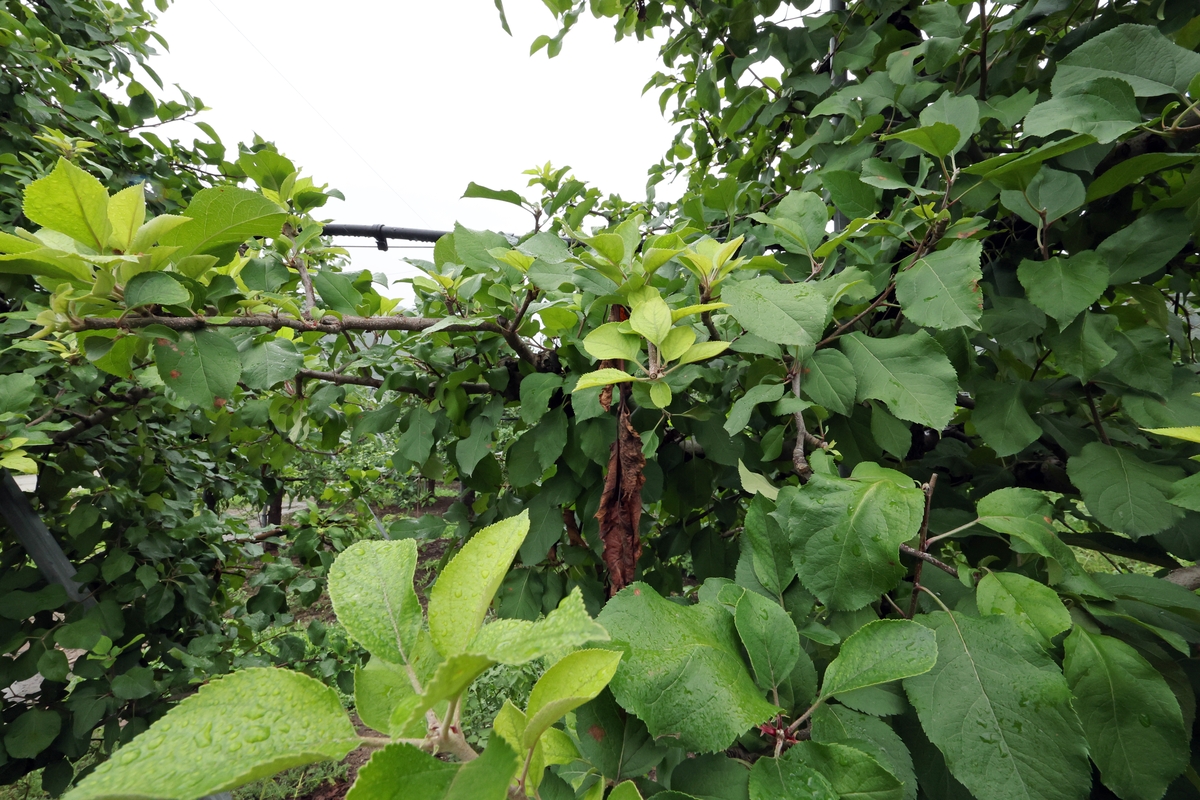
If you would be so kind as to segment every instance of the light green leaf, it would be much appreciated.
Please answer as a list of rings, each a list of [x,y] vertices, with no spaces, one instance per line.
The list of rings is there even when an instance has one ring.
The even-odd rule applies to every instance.
[[[1123,800],[1158,800],[1172,780],[1183,772],[1188,762],[1188,738],[1178,701],[1160,672],[1128,644],[1114,638],[1089,632],[1077,626],[1065,642],[1064,672],[1087,737],[1090,755],[1100,769],[1102,782]]]
[[[1093,251],[1081,251],[1068,258],[1056,257],[1043,261],[1022,260],[1016,273],[1031,302],[1059,322],[1060,328],[1064,328],[1100,297],[1109,284],[1108,269],[1102,258]]]
[[[656,345],[661,345],[672,328],[672,314],[668,305],[656,291],[650,290],[647,297],[634,304],[629,320],[632,329]],[[587,347],[587,339],[584,346]]]
[[[507,664],[522,664],[551,654],[597,641],[607,641],[609,637],[605,629],[590,617],[585,607],[580,589],[576,587],[543,619],[536,621],[513,619],[498,619],[484,626],[467,648],[469,652],[486,656],[494,662]]]
[[[1052,91],[1056,96],[1069,87],[1101,77],[1119,78],[1130,84],[1136,97],[1147,97],[1184,92],[1193,76],[1200,72],[1200,55],[1177,45],[1152,26],[1122,24],[1089,39],[1071,52],[1058,63],[1052,83]]]
[[[743,462],[739,458],[738,463],[739,477],[744,491],[751,494],[760,494],[771,500],[775,500],[780,490],[769,482],[765,477],[746,468]]]
[[[642,797],[633,781],[626,781],[613,788],[608,796],[608,800],[643,800]]]
[[[731,406],[728,418],[724,425],[724,429],[731,437],[743,430],[748,423],[755,407],[761,403],[778,401],[783,395],[786,387],[782,384],[767,384],[763,383],[751,388]]]
[[[343,315],[352,315],[356,313],[356,308],[362,301],[362,294],[355,288],[350,278],[345,275],[326,270],[321,270],[312,274],[312,282],[324,306]]]
[[[616,672],[622,657],[620,652],[607,650],[591,649],[576,651],[562,658],[547,670],[533,687],[526,711],[527,721],[523,743],[525,748],[532,748],[545,730],[567,713],[595,698],[608,684]]]
[[[329,571],[328,591],[339,621],[353,638],[365,647],[375,657],[396,664],[411,666],[422,622],[421,608],[413,587],[413,579],[417,558],[417,548],[414,539],[395,541],[359,541],[338,555]]]
[[[889,478],[872,476],[860,465],[855,472],[859,480],[815,477],[797,494],[791,510],[797,518],[791,532],[795,567],[803,585],[831,609],[854,610],[863,607],[894,587],[906,572],[899,559],[899,544],[917,535],[924,509],[924,494],[910,484],[904,488]]]
[[[641,340],[637,335],[622,333],[617,329],[622,323],[611,322],[600,326],[588,334],[583,341],[584,349],[597,360],[619,359],[636,362],[641,346]]]
[[[110,228],[109,246],[122,252],[129,252],[136,236],[145,221],[146,210],[145,195],[145,183],[140,183],[121,190],[109,198],[107,212]]]
[[[899,779],[893,775],[872,756],[854,747],[843,744],[823,744],[811,741],[798,742],[787,752],[787,757],[813,768],[826,778],[841,800],[903,800],[904,788]]]
[[[609,632],[612,642],[627,654],[610,685],[619,704],[643,720],[654,737],[671,736],[675,745],[699,752],[717,752],[729,746],[737,736],[776,713],[776,709],[763,699],[742,659],[732,615],[713,601],[683,607],[663,598],[649,585],[640,582],[629,585],[606,603],[598,619]]]
[[[108,211],[109,195],[99,180],[65,159],[61,157],[50,174],[33,182],[26,188],[22,210],[28,219],[41,226],[67,235],[98,253],[104,252],[111,233]]]
[[[139,228],[127,252],[138,254],[145,253],[171,230],[193,222],[190,218],[182,216],[166,214],[162,214],[146,222]]]
[[[730,304],[729,313],[751,333],[778,344],[812,347],[820,337],[829,320],[829,303],[819,290],[807,283],[782,284],[767,275],[747,280],[724,285],[722,299]]]
[[[523,207],[523,200],[517,192],[510,190],[495,190],[480,185],[474,182],[470,182],[462,197],[469,198],[490,199],[508,203],[519,207]],[[497,0],[497,6],[501,11],[501,19],[504,20],[503,8]],[[508,32],[507,22],[503,22],[504,29]]]
[[[378,658],[373,658],[366,666],[355,669],[355,710],[364,724],[382,733],[389,732],[391,717],[398,705],[411,702],[415,694],[410,678],[406,671]],[[425,735],[424,720],[419,720],[412,730],[400,732],[405,737],[420,737]]]
[[[980,800],[1081,800],[1089,794],[1091,772],[1081,724],[1072,706],[1072,696],[1060,669],[1036,642],[1004,615],[976,619],[962,614],[938,612],[920,619],[937,633],[938,660],[932,671],[906,680],[904,686],[927,735],[945,757],[950,772]]]
[[[13,274],[43,276],[59,280],[74,280],[89,284],[93,284],[92,267],[78,255],[47,248],[38,248],[29,251],[8,255],[0,255],[0,274]]]
[[[242,353],[242,379],[251,389],[262,390],[269,389],[282,382],[294,379],[304,364],[304,358],[292,341],[278,337],[273,337],[265,343],[254,345]]]
[[[585,389],[614,384],[634,381],[635,377],[619,369],[606,368],[581,375],[571,393]]]
[[[804,363],[803,391],[816,403],[833,412],[848,416],[853,406],[857,390],[857,381],[853,366],[848,358],[841,351],[832,349],[823,349],[818,351]]]
[[[980,614],[984,616],[1003,615],[1014,621],[1033,637],[1048,646],[1053,637],[1069,629],[1072,624],[1069,612],[1054,591],[1046,586],[1020,574],[1007,572],[990,572],[980,580],[976,590],[976,601]]]
[[[694,363],[707,360],[723,353],[729,348],[730,343],[721,341],[708,341],[692,345],[679,359],[679,365]]]
[[[1088,511],[1104,525],[1135,538],[1157,533],[1169,527],[1182,517],[1183,512],[1167,500],[1171,484],[1184,476],[1181,469],[1146,463],[1130,449],[1112,447],[1093,441],[1085,446],[1080,454],[1069,459],[1067,469],[1072,482],[1079,488]]]
[[[676,360],[683,356],[695,343],[696,333],[691,326],[679,326],[671,329],[659,348],[660,361],[667,362]]]
[[[462,653],[448,657],[439,663],[424,685],[422,694],[403,698],[393,708],[389,722],[388,733],[393,736],[399,736],[419,725],[424,714],[442,702],[459,698],[481,674],[494,665],[494,661],[482,655]]]
[[[943,122],[935,122],[929,125],[881,136],[881,141],[898,139],[914,146],[938,158],[943,158],[955,152],[963,135],[961,131],[954,125]]]
[[[193,198],[183,215],[194,221],[189,224],[177,227],[160,236],[159,244],[181,248],[175,254],[176,258],[196,254],[231,255],[236,247],[252,237],[275,237],[279,235],[286,215],[282,209],[269,199],[255,192],[231,186],[221,186],[201,190]]]
[[[1034,106],[1025,118],[1024,131],[1027,135],[1045,137],[1062,130],[1091,135],[1103,144],[1108,143],[1138,126],[1142,122],[1131,85],[1125,81],[1109,77],[1099,77],[1094,79],[1072,84],[1057,92],[1051,100]]]
[[[65,796],[71,800],[87,800],[136,796],[189,800],[228,790],[282,770],[326,759],[339,760],[360,743],[335,691],[310,677],[283,669],[251,668],[218,678],[187,698],[125,746],[117,757],[103,762]]]
[[[1030,391],[1028,382],[1008,383],[994,381],[980,385],[976,395],[976,407],[972,412],[971,419],[984,442],[994,450],[998,456],[1009,456],[1020,452],[1042,436],[1042,430],[1033,420],[1026,406],[1026,398]]]
[[[498,522],[474,534],[444,569],[429,594],[428,619],[430,633],[439,652],[446,656],[462,653],[478,633],[487,610],[529,528],[528,512]]]
[[[133,276],[125,287],[124,300],[126,307],[131,309],[153,304],[164,305],[186,305],[191,301],[191,295],[178,280],[168,273],[160,272],[145,272]]]
[[[1001,192],[1002,204],[1032,226],[1043,227],[1052,223],[1083,205],[1086,199],[1086,192],[1082,180],[1075,174],[1042,166],[1024,188],[1004,188]],[[1088,142],[1092,142],[1092,137],[1086,136]]]
[[[945,249],[933,252],[919,259],[912,265],[898,274],[896,281],[896,295],[909,319],[919,325],[945,330],[963,326],[978,330],[982,311],[982,293],[978,284],[982,277],[980,266],[982,254],[982,243],[976,240],[957,240]]]
[[[480,757],[462,764],[441,761],[407,744],[392,744],[373,754],[369,762],[361,768],[355,783],[346,796],[347,800],[506,800],[510,783],[516,775],[521,762],[502,736],[492,736]]]
[[[241,374],[241,360],[235,345],[226,337],[213,331],[203,330],[194,333],[184,332],[175,343],[166,339],[158,339],[154,348],[157,369],[165,384],[178,393],[181,398],[202,407],[223,406],[232,395]]]
[[[840,796],[826,777],[814,767],[802,762],[800,753],[793,754],[790,750],[776,758],[762,757],[757,760],[751,770],[749,781],[749,800],[839,800]]]
[[[837,657],[827,666],[821,689],[821,698],[923,674],[932,669],[938,658],[938,649],[934,633],[922,625],[906,620],[880,619],[863,626],[842,643]]]
[[[721,309],[728,307],[728,303],[718,302],[687,306],[672,311],[672,318],[673,322],[678,322],[682,319],[688,316]]]
[[[947,425],[954,412],[958,386],[957,375],[940,346],[926,331],[913,334],[900,335],[885,339],[875,339],[856,333],[841,337],[840,346],[852,365],[855,375],[859,399],[875,399],[884,402],[895,417],[939,430]]]

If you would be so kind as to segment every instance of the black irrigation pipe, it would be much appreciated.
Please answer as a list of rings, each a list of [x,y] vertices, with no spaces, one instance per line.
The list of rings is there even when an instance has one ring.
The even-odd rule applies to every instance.
[[[388,251],[388,239],[434,243],[451,232],[435,230],[396,227],[383,225],[362,225],[329,223],[324,226],[322,234],[328,236],[358,237],[375,239],[378,250]]]

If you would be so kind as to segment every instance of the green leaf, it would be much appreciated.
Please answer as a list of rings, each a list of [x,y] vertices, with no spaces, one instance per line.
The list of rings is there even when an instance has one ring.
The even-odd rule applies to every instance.
[[[1001,191],[1002,204],[1032,226],[1043,227],[1052,223],[1083,205],[1086,199],[1086,191],[1080,178],[1075,174],[1042,166],[1025,187],[1016,189],[1006,188]],[[1087,141],[1091,142],[1093,137],[1087,136]]]
[[[689,326],[679,326],[671,329],[660,346],[659,350],[660,362],[670,362],[680,358],[695,344],[696,334],[695,330]]]
[[[621,323],[612,322],[600,326],[591,332],[584,338],[583,345],[585,350],[596,359],[601,360],[616,359],[636,362],[641,348],[641,339],[636,335],[625,333],[621,333],[618,329]]]
[[[672,324],[672,318],[671,309],[657,292],[651,289],[648,296],[635,303],[629,319],[630,326],[635,331],[656,345],[661,345],[671,330]],[[587,343],[585,339],[585,348]]]
[[[556,390],[562,386],[563,381],[560,376],[550,373],[533,373],[522,378],[519,389],[520,405],[519,412],[523,421],[530,425],[536,424],[548,411],[550,400]]]
[[[252,389],[261,390],[269,389],[280,383],[294,379],[299,371],[304,365],[304,358],[292,341],[278,337],[273,337],[265,343],[254,345],[242,353],[242,381]]]
[[[235,345],[226,337],[214,331],[203,330],[193,333],[181,333],[177,342],[159,338],[154,347],[156,367],[165,384],[177,392],[182,399],[205,408],[224,405],[232,395],[241,374],[241,359]]]
[[[572,390],[572,393],[585,389],[621,383],[635,381],[635,377],[619,369],[607,368],[583,374]]]
[[[1053,349],[1055,360],[1060,369],[1084,381],[1088,381],[1116,357],[1117,351],[1107,343],[1115,334],[1119,322],[1114,316],[1087,311],[1079,316],[1062,332],[1048,339],[1047,344]]]
[[[801,582],[826,605],[835,610],[854,610],[863,607],[894,587],[906,572],[899,559],[898,545],[917,535],[924,509],[924,494],[913,486],[902,487],[889,478],[872,476],[860,465],[855,472],[859,479],[849,481],[833,478],[815,478],[799,492],[792,508],[793,514],[798,516],[792,534],[794,562]]]
[[[734,616],[736,630],[747,651],[758,687],[766,691],[776,691],[788,680],[801,657],[799,634],[791,618],[778,602],[770,600],[755,592],[731,585],[722,590],[722,597],[730,590],[740,595],[736,602]]]
[[[904,788],[899,779],[893,775],[872,756],[856,748],[843,744],[822,744],[810,741],[796,743],[788,752],[787,757],[815,769],[827,779],[841,800],[903,800]]]
[[[1027,408],[1027,396],[1032,393],[1028,382],[1014,383],[993,382],[981,384],[976,394],[976,407],[972,412],[971,419],[984,442],[994,450],[998,456],[1006,457],[1020,452],[1042,436],[1042,430],[1033,420]]]
[[[1136,97],[1150,97],[1165,94],[1183,94],[1193,76],[1200,71],[1200,55],[1177,45],[1152,26],[1122,24],[1089,39],[1059,62],[1052,83],[1052,92],[1057,95],[1069,87],[1101,77],[1119,78],[1130,84]]]
[[[649,392],[651,403],[656,408],[664,409],[668,407],[672,400],[672,393],[669,385],[664,380],[657,380],[649,383]]]
[[[448,657],[463,652],[479,631],[488,608],[529,528],[529,517],[526,511],[494,524],[476,533],[446,566],[429,594],[428,615],[429,632],[439,652]]]
[[[219,257],[231,255],[237,246],[254,237],[279,237],[286,214],[278,205],[258,193],[231,186],[221,186],[201,190],[194,196],[183,215],[194,222],[173,229],[159,238],[160,245],[179,247],[174,258],[197,254],[211,254]]]
[[[980,115],[979,105],[973,97],[952,95],[948,89],[938,99],[921,110],[919,117],[922,126],[929,126],[939,122],[954,126],[959,131],[959,137],[951,153],[955,154],[962,150],[979,129]]]
[[[474,182],[470,182],[462,197],[467,198],[474,198],[495,200],[523,207],[523,200],[517,192],[510,190],[495,190],[480,185]],[[504,15],[501,0],[496,0],[497,7],[500,11],[504,29],[509,33],[507,23],[504,19]]]
[[[929,125],[881,136],[880,141],[886,141],[897,139],[912,145],[938,158],[943,158],[956,151],[963,133],[954,125],[943,122],[935,122]]]
[[[754,573],[763,587],[776,596],[782,596],[796,574],[792,561],[790,540],[770,511],[764,495],[754,497],[745,515],[745,536],[749,543]]]
[[[617,704],[610,691],[605,690],[593,700],[578,708],[574,717],[580,754],[606,777],[617,780],[643,775],[662,761],[667,752],[666,746],[657,744],[650,735],[644,723],[632,714],[628,714]]]
[[[384,734],[389,731],[391,717],[398,705],[412,701],[415,691],[409,676],[404,669],[398,668],[381,659],[373,658],[366,666],[355,669],[355,710],[364,724]],[[413,730],[402,732],[402,735],[418,737],[425,735],[424,720],[420,720]]]
[[[1189,733],[1185,729],[1179,703],[1162,675],[1133,648],[1120,640],[1090,632],[1077,626],[1065,642],[1064,672],[1083,726],[1092,759],[1100,769],[1102,783],[1124,800],[1158,800],[1173,779],[1181,774],[1187,765]]]
[[[940,749],[952,774],[980,800],[1080,800],[1088,795],[1091,774],[1083,731],[1072,705],[1071,693],[1060,670],[1036,641],[1003,615],[976,619],[959,613],[937,612],[920,619],[937,633],[938,661],[931,672],[905,680],[904,686],[929,739]]]
[[[958,386],[957,375],[939,344],[925,330],[914,334],[899,335],[886,339],[874,339],[858,333],[843,336],[840,341],[841,348],[850,361],[855,374],[859,400],[874,399],[883,401],[895,417],[939,430],[945,428],[954,412]]]
[[[976,590],[976,603],[981,616],[1003,615],[1015,622],[1033,637],[1048,646],[1053,637],[1071,628],[1072,624],[1070,614],[1055,591],[1040,583],[1017,573],[1003,572],[990,572],[980,580]]]
[[[634,781],[626,781],[613,788],[608,796],[608,800],[643,800],[642,796],[638,791]]]
[[[749,782],[749,800],[838,800],[840,796],[828,779],[814,768],[802,762],[800,753],[789,750],[777,758],[763,757],[757,760],[751,770]]]
[[[792,252],[813,254],[825,236],[827,223],[829,219],[829,210],[819,196],[812,192],[791,191],[782,199],[769,216],[761,213],[750,214],[752,219],[770,226],[776,238],[782,246]]]
[[[767,275],[747,280],[724,285],[722,299],[730,304],[729,313],[751,333],[778,344],[812,347],[816,344],[829,320],[829,303],[819,290],[809,283],[782,284]]]
[[[109,195],[99,180],[65,159],[61,157],[50,174],[33,182],[26,188],[22,210],[28,219],[41,226],[67,235],[98,253],[103,253],[111,234],[111,227],[108,215]]]
[[[878,203],[875,190],[871,186],[863,182],[859,173],[846,170],[826,170],[821,172],[822,186],[829,191],[831,200],[848,219],[856,219],[869,217],[876,212]]]
[[[1122,228],[1105,239],[1097,248],[1096,252],[1107,265],[1110,272],[1108,281],[1114,285],[1129,283],[1154,273],[1163,268],[1188,242],[1192,235],[1192,226],[1186,215],[1175,209],[1168,209],[1141,215],[1129,225]]]
[[[814,402],[830,411],[848,416],[853,406],[857,391],[857,381],[852,363],[841,351],[830,349],[821,349],[803,364],[804,370],[803,390]]]
[[[932,669],[938,658],[938,649],[934,633],[922,625],[906,620],[881,619],[867,624],[859,629],[842,643],[838,655],[826,669],[821,689],[821,698],[923,674]]]
[[[1171,505],[1167,499],[1171,484],[1183,475],[1180,469],[1146,463],[1131,450],[1092,442],[1085,446],[1080,454],[1069,459],[1067,469],[1071,481],[1079,488],[1088,511],[1107,527],[1136,538],[1164,531],[1182,517],[1183,511]]]
[[[356,313],[356,308],[362,301],[362,294],[355,289],[351,280],[345,275],[326,270],[322,270],[312,274],[312,283],[325,307],[344,315],[352,315]]]
[[[3,742],[8,755],[14,758],[33,758],[50,746],[60,733],[62,724],[62,717],[56,711],[40,709],[31,709],[23,712],[7,725]]]
[[[153,304],[166,305],[186,305],[191,301],[191,294],[172,274],[161,272],[145,272],[134,276],[127,284],[124,291],[124,304],[131,309]]]
[[[770,500],[775,500],[780,490],[762,475],[749,470],[739,458],[738,461],[738,469],[739,477],[743,490],[751,494],[760,494]]]
[[[397,703],[391,714],[387,732],[394,737],[404,733],[418,728],[425,713],[444,701],[449,701],[460,697],[480,675],[496,663],[482,654],[461,653],[449,657],[439,663],[424,685],[422,694],[405,698]]]
[[[1057,92],[1051,100],[1034,106],[1025,117],[1024,131],[1027,135],[1045,137],[1062,130],[1091,135],[1100,143],[1106,144],[1139,126],[1142,121],[1132,88],[1126,81],[1109,77],[1099,77],[1094,79],[1072,84]]]
[[[468,652],[486,656],[494,662],[507,664],[521,664],[555,653],[597,641],[607,641],[609,637],[605,629],[591,618],[586,609],[580,589],[576,587],[544,619],[536,621],[516,619],[500,619],[483,626],[479,633],[467,647]]]
[[[622,659],[621,652],[607,650],[592,649],[576,651],[565,656],[548,669],[533,687],[526,711],[528,721],[524,733],[523,747],[532,748],[545,730],[566,714],[598,696],[615,674]]]
[[[0,376],[0,413],[18,413],[23,412],[30,407],[39,394],[37,382],[32,374],[18,372]]]
[[[1103,259],[1093,251],[1082,251],[1068,258],[1056,257],[1043,261],[1022,260],[1016,273],[1031,302],[1059,322],[1060,328],[1064,328],[1100,297],[1109,284],[1109,273]]]
[[[434,430],[436,423],[436,418],[423,406],[417,406],[413,411],[409,419],[408,427],[401,436],[398,442],[398,451],[400,455],[418,464],[423,463],[427,460],[434,443]]]
[[[902,783],[905,800],[914,800],[917,796],[917,779],[914,772],[913,759],[904,741],[884,720],[854,711],[843,705],[824,704],[813,713],[811,732],[812,741],[825,744],[846,744],[869,754]]]
[[[626,656],[610,685],[618,702],[645,722],[652,736],[677,738],[677,746],[700,752],[716,752],[724,749],[749,728],[771,717],[777,710],[763,699],[742,659],[732,616],[720,605],[710,602],[684,607],[663,598],[646,583],[632,583],[607,602],[598,619]]]
[[[134,240],[145,221],[146,210],[145,195],[145,183],[140,183],[121,190],[109,198],[107,212],[110,228],[109,246],[123,252],[129,252]]]
[[[214,680],[183,701],[120,750],[120,756],[102,763],[65,796],[71,800],[141,796],[187,800],[228,790],[288,768],[327,759],[340,760],[360,743],[335,691],[306,675],[282,669],[250,668]]]
[[[692,345],[679,359],[679,365],[694,363],[707,360],[723,353],[730,347],[730,343],[721,341],[708,341]]]
[[[413,587],[413,579],[417,558],[417,548],[414,539],[395,541],[359,541],[338,555],[329,571],[328,591],[339,621],[353,638],[365,647],[375,657],[395,664],[411,666],[422,622],[421,608]]]
[[[767,384],[763,383],[751,388],[732,405],[724,428],[729,435],[733,436],[742,431],[748,423],[755,407],[761,403],[778,401],[783,395],[785,390],[784,384]]]
[[[477,759],[461,764],[441,761],[407,744],[392,744],[373,754],[369,762],[360,769],[357,780],[346,796],[347,800],[506,800],[509,786],[520,766],[517,756],[501,736],[489,737],[487,748]]]
[[[1175,167],[1181,167],[1197,158],[1196,154],[1184,153],[1145,153],[1128,159],[1115,165],[1093,180],[1087,189],[1087,199],[1088,203],[1111,195],[1149,175],[1164,169]],[[1143,214],[1132,224],[1136,224],[1151,215]]]
[[[980,266],[982,254],[982,243],[976,240],[957,240],[945,249],[936,251],[921,258],[898,275],[896,281],[896,295],[909,319],[916,324],[945,330],[964,326],[978,330],[982,311],[982,293],[978,284],[982,277]]]

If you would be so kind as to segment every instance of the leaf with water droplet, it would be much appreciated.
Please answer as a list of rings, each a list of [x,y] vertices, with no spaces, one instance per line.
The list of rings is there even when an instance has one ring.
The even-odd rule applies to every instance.
[[[376,657],[395,664],[411,665],[422,622],[421,609],[413,587],[413,578],[417,557],[417,549],[414,540],[374,541],[360,542],[339,554],[330,570],[329,579],[329,594],[339,621],[351,635]]]
[[[497,663],[510,664],[522,664],[553,653],[567,650],[595,641],[607,641],[609,637],[604,628],[592,619],[586,609],[580,588],[576,587],[560,604],[543,619],[535,622],[515,619],[500,619],[485,625],[467,648],[472,653],[485,655]]]
[[[1168,784],[1186,768],[1188,761],[1188,738],[1179,704],[1163,676],[1131,646],[1115,638],[1092,633],[1078,627],[1065,640],[1064,674],[1075,698],[1075,706],[1082,721],[1091,756],[1099,768],[1102,782],[1123,800],[1155,800],[1162,796]]]
[[[71,800],[96,800],[137,796],[188,800],[228,790],[285,769],[327,759],[339,760],[360,743],[335,691],[304,675],[281,669],[247,669],[213,681],[178,705],[119,751],[118,756],[101,764],[65,797]],[[286,720],[291,724],[285,733],[279,723]]]
[[[824,675],[821,693],[822,698],[918,675],[929,671],[937,661],[938,651],[935,634],[924,626],[911,621],[889,619],[874,621],[860,628],[842,643],[838,656],[829,664]]]
[[[468,645],[478,633],[488,608],[529,529],[529,512],[523,511],[519,515],[500,521],[476,533],[443,570],[430,593],[427,613],[430,633],[437,650],[447,657],[465,652]],[[491,577],[480,579],[480,572],[487,569]]]

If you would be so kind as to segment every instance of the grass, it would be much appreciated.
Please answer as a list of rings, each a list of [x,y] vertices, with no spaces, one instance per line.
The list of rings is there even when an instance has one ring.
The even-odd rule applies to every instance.
[[[316,791],[323,785],[345,781],[349,776],[349,766],[340,762],[325,761],[303,767],[293,768],[273,776],[256,781],[234,790],[232,793],[234,800],[295,800]]]

